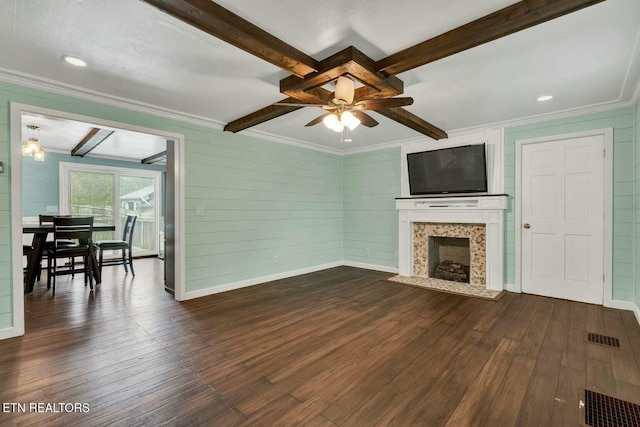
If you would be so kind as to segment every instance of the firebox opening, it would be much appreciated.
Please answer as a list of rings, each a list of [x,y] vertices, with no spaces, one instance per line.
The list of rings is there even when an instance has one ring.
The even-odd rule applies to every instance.
[[[466,238],[442,237],[436,237],[430,236],[428,239],[429,250],[428,271],[429,276],[437,279],[468,283],[470,282],[470,240]]]

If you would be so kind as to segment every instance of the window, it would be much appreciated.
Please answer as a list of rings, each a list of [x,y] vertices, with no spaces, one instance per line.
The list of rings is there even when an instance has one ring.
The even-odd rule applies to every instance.
[[[123,225],[127,215],[138,215],[133,241],[133,256],[158,254],[158,245],[160,226],[161,194],[161,173],[157,171],[99,166],[60,162],[60,201],[61,213],[67,213],[76,216],[94,216],[96,223],[116,224],[116,231],[96,233],[93,240],[121,238]]]

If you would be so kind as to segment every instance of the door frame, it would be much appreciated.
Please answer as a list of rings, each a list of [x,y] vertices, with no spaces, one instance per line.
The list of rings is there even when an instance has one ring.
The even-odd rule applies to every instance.
[[[24,335],[25,331],[24,296],[24,289],[22,273],[22,156],[21,152],[22,124],[22,113],[31,113],[90,123],[102,126],[128,130],[156,135],[166,139],[168,144],[172,141],[175,148],[175,160],[172,165],[167,164],[167,171],[170,167],[174,174],[175,205],[173,210],[175,222],[175,247],[174,266],[176,287],[174,297],[178,301],[185,300],[185,180],[184,165],[185,157],[184,150],[185,140],[184,135],[161,130],[71,113],[37,106],[11,102],[10,107],[11,182],[12,249],[13,315],[13,326],[0,335],[0,339]]]
[[[515,276],[516,282],[514,292],[522,292],[522,179],[522,147],[525,145],[543,143],[569,139],[593,136],[603,136],[605,153],[603,163],[604,195],[603,206],[604,210],[603,225],[603,270],[604,276],[603,293],[603,306],[611,306],[613,301],[612,284],[612,268],[613,264],[612,253],[613,231],[613,128],[604,128],[599,129],[515,140],[515,214],[514,218],[515,236]]]

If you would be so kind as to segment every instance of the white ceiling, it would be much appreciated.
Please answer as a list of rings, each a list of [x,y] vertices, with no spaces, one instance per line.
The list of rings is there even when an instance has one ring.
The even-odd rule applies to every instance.
[[[279,81],[289,73],[189,26],[138,0],[0,0],[0,75],[24,78],[99,93],[220,126],[284,98],[279,92]],[[595,106],[621,105],[636,99],[640,76],[640,55],[638,41],[640,26],[640,0],[608,0],[572,14],[398,75],[405,84],[405,94],[416,101],[406,109],[448,132]],[[404,0],[400,3],[380,0],[260,0],[218,0],[219,4],[319,60],[352,45],[377,60],[516,2],[504,0]],[[373,129],[360,127],[352,133],[353,142],[349,146],[341,145],[339,135],[320,125],[308,129],[303,126],[322,112],[315,108],[304,108],[250,129],[260,133],[343,151],[401,141],[426,139],[420,134],[375,113],[370,113],[381,124]],[[62,55],[79,56],[89,64],[83,69],[72,67],[61,60]],[[542,104],[535,100],[541,94],[554,94],[553,100]]]
[[[70,153],[94,127],[114,131],[108,137],[88,153],[87,157],[97,157],[138,162],[165,151],[166,147],[166,140],[158,136],[127,130],[104,126],[99,126],[89,123],[25,112],[22,116],[22,141],[30,137],[26,125],[36,125],[39,129],[39,140],[41,145],[45,150],[45,157],[47,152]],[[163,161],[158,163],[163,164],[167,162]]]

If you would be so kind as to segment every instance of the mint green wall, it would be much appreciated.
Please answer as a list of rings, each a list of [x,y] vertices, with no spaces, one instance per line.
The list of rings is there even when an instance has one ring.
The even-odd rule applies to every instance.
[[[5,162],[6,172],[0,175],[0,329],[12,326],[11,239],[9,102],[16,102],[185,135],[185,153],[186,291],[192,291],[342,260],[342,158],[338,156],[236,134],[225,133],[209,128],[11,84],[0,82],[0,161]],[[203,208],[203,216],[196,216],[196,207]]]
[[[626,301],[635,301],[634,263],[634,216],[633,212],[634,188],[634,111],[632,107],[614,110],[515,127],[505,129],[505,192],[510,195],[508,209],[505,215],[505,270],[504,275],[505,283],[515,284],[515,206],[513,196],[515,192],[515,144],[516,140],[604,128],[614,128],[613,179],[613,199],[613,298]]]
[[[74,157],[67,154],[46,152],[44,162],[37,162],[31,157],[23,157],[22,162],[22,208],[24,217],[33,217],[46,212],[46,206],[59,206],[59,163],[63,162],[124,168],[165,171],[164,165],[143,165],[138,163],[89,157]]]
[[[343,160],[344,224],[344,260],[353,262],[392,267],[398,267],[398,213],[395,206],[395,198],[401,196],[401,182],[400,147],[344,156]]]
[[[190,138],[187,155],[187,235],[186,264],[189,290],[197,290],[286,271],[340,261],[342,257],[342,162],[339,156],[238,135],[234,136],[216,135],[194,132]],[[196,208],[203,208],[203,217],[195,216]]]

